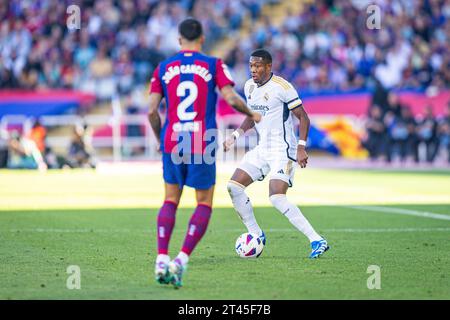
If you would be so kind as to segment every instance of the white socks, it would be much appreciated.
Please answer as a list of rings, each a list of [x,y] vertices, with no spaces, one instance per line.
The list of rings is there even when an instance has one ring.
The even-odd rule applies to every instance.
[[[158,254],[156,260],[156,265],[157,265],[161,262],[166,263],[164,264],[169,264],[170,260],[170,258],[168,255],[162,254]],[[181,262],[184,267],[188,262],[189,260],[189,256],[185,253],[181,251],[177,256],[176,258],[178,258]]]
[[[157,266],[160,262],[164,262],[162,263],[168,264],[170,261],[170,257],[168,255],[164,254],[158,254],[156,260],[156,264]]]
[[[298,207],[288,201],[286,195],[282,194],[278,194],[270,196],[270,200],[274,207],[287,217],[290,222],[301,232],[308,238],[310,242],[321,240],[322,238],[313,228],[306,218],[303,215]],[[234,207],[241,218],[249,233],[254,233],[261,236],[262,231],[256,221],[251,203],[245,192],[245,187],[237,182],[230,180],[227,185],[227,188],[231,198]]]
[[[188,261],[189,261],[189,256],[185,253],[181,251],[180,251],[176,258],[180,260],[183,266],[187,265]]]
[[[231,198],[234,208],[239,215],[247,229],[249,233],[254,233],[261,236],[262,231],[257,222],[256,221],[253,211],[253,208],[249,198],[248,197],[245,192],[245,187],[237,182],[230,180],[227,185],[227,188]]]
[[[306,218],[304,217],[299,208],[295,205],[289,202],[285,194],[277,194],[270,196],[270,200],[274,207],[287,217],[292,224],[309,239],[310,242],[321,240],[323,238],[319,235],[318,235]]]

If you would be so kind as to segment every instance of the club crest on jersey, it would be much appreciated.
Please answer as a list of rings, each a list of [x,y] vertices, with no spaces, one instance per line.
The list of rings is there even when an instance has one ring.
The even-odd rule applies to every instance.
[[[249,94],[248,99],[251,99],[251,95],[255,88],[255,85],[251,85],[249,89]]]

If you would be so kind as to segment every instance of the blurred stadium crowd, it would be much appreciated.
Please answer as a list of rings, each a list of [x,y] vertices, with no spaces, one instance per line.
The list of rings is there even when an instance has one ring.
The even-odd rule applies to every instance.
[[[414,117],[410,108],[406,105],[402,105],[395,93],[388,93],[384,103],[374,104],[369,110],[369,114],[365,125],[366,133],[363,139],[362,143],[369,153],[370,159],[391,162],[395,159],[405,162],[420,162],[433,163],[441,150],[447,154],[447,160],[450,165],[450,100],[447,106],[446,115],[441,117],[436,117],[430,104],[425,106],[423,114]]]
[[[3,88],[26,88],[59,87],[92,90],[100,97],[110,97],[114,92],[129,93],[136,85],[148,83],[151,72],[161,60],[178,51],[177,23],[188,15],[200,18],[206,31],[206,52],[225,35],[230,35],[241,27],[244,19],[259,20],[262,4],[275,1],[237,0],[228,1],[187,0],[177,1],[135,0],[115,1],[109,0],[81,1],[81,22],[84,27],[73,33],[65,26],[67,5],[66,1],[48,0],[32,1],[22,0],[0,1],[0,83]],[[376,1],[382,10],[382,29],[373,31],[366,27],[367,14],[359,14],[368,6],[358,7],[357,1],[337,0],[322,0],[309,3],[299,16],[287,11],[284,22],[279,26],[274,25],[268,15],[256,23],[249,38],[237,38],[224,59],[232,70],[239,89],[248,78],[248,55],[254,48],[265,47],[274,55],[274,70],[302,90],[343,90],[373,88],[376,78],[387,88],[449,88],[450,81],[450,0],[412,0]]]
[[[67,168],[96,168],[95,152],[92,147],[91,141],[92,133],[87,126],[75,126],[73,129],[66,155],[57,154],[47,145],[47,134],[48,130],[37,120],[31,129],[28,133],[20,133],[17,129],[9,133],[0,130],[0,168],[19,169],[37,169],[41,170]]]
[[[248,39],[239,39],[225,60],[233,70],[238,84],[243,84],[247,78],[248,52],[257,47],[267,47],[274,56],[274,70],[302,90],[341,90],[373,88],[375,78],[387,89],[418,88],[425,89],[431,85],[441,89],[450,87],[450,1],[432,0],[357,1],[339,0],[311,1],[299,16],[287,11],[285,21],[277,28],[267,16]],[[381,9],[381,28],[371,30],[366,26],[367,14],[362,14],[371,3],[376,3]]]
[[[99,99],[109,98],[116,93],[128,94],[139,85],[147,85],[153,70],[159,62],[179,49],[177,24],[190,14],[200,19],[206,32],[205,50],[225,35],[238,29],[247,13],[253,20],[259,16],[262,4],[268,1],[246,0],[225,1],[217,0],[184,0],[180,1],[134,0],[115,1],[109,0],[98,0],[70,1],[48,0],[31,1],[25,0],[2,0],[0,6],[0,88],[70,88],[94,92]],[[81,30],[71,31],[66,27],[67,7],[72,4],[77,4],[81,7]]]
[[[33,90],[44,88],[65,88],[94,93],[99,101],[107,101],[114,95],[129,95],[135,90],[144,90],[148,85],[151,73],[158,63],[178,50],[177,24],[189,14],[201,20],[206,34],[205,52],[209,51],[220,39],[230,35],[235,40],[223,58],[231,70],[239,91],[248,77],[248,55],[254,48],[265,47],[273,54],[273,71],[292,82],[300,91],[309,93],[374,91],[363,142],[373,159],[382,158],[389,161],[398,154],[401,159],[411,158],[420,162],[419,145],[426,145],[426,161],[432,162],[441,148],[449,151],[448,159],[450,163],[450,106],[446,115],[437,118],[429,107],[424,106],[424,115],[415,119],[408,107],[400,104],[393,89],[438,90],[450,89],[450,0],[382,0],[374,1],[381,9],[382,26],[381,30],[372,30],[366,27],[368,1],[326,0],[308,1],[299,15],[288,12],[280,25],[273,22],[270,16],[262,16],[262,5],[281,2],[278,0],[125,0],[121,1],[99,0],[60,1],[56,0],[0,0],[0,89],[19,88]],[[66,26],[67,6],[75,3],[81,7],[81,30],[70,31]],[[239,31],[245,21],[249,19],[252,29],[249,37],[239,38]],[[93,166],[86,150],[82,158],[89,159],[67,164],[70,166]],[[76,128],[73,139],[75,145],[82,132]]]

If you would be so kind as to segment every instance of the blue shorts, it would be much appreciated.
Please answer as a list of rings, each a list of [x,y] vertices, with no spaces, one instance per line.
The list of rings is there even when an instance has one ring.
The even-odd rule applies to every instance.
[[[185,185],[197,189],[205,190],[215,185],[216,179],[216,169],[215,160],[213,164],[200,163],[194,163],[192,156],[190,163],[174,163],[170,153],[163,153],[162,156],[164,182],[171,184],[178,184],[181,189]]]

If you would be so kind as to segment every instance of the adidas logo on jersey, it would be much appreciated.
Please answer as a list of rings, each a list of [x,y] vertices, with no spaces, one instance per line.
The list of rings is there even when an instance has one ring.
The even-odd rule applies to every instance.
[[[281,169],[276,173],[284,174],[284,173],[283,169]]]

